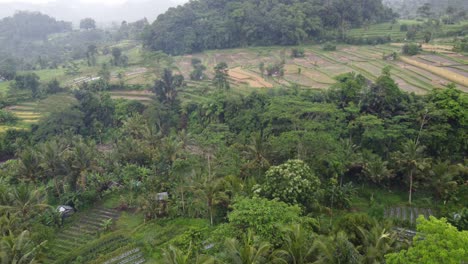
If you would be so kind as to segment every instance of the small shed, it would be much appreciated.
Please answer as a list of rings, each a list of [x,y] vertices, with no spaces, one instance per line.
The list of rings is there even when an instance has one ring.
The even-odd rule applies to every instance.
[[[168,199],[168,192],[160,192],[162,193],[157,193],[157,200],[160,201],[167,201]]]
[[[66,205],[61,205],[57,207],[57,212],[59,212],[62,217],[67,217],[72,215],[75,211],[73,207]]]

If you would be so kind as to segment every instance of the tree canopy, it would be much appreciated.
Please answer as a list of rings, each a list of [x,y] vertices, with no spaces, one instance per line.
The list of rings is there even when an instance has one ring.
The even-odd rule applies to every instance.
[[[216,0],[201,0],[199,1],[191,1],[185,5],[170,9],[165,13],[159,16],[143,35],[144,44],[152,50],[160,50],[170,54],[177,54],[197,52],[207,49],[214,49],[238,47],[253,45],[292,45],[299,44],[312,39],[332,37],[330,31],[341,31],[340,36],[349,27],[359,27],[366,21],[379,22],[392,19],[395,15],[391,10],[383,6],[381,0],[361,0],[357,1],[345,0],[277,0],[273,1],[261,0],[244,0],[240,1]]]

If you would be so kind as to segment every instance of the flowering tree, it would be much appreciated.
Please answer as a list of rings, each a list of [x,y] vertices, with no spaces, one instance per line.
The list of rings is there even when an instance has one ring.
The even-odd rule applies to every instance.
[[[311,203],[315,201],[316,195],[320,185],[320,180],[312,171],[309,166],[300,160],[290,160],[285,163],[278,166],[273,166],[266,172],[264,185],[256,185],[254,191],[262,196],[272,199],[278,199],[286,203],[294,205],[295,204],[302,204],[309,207]]]

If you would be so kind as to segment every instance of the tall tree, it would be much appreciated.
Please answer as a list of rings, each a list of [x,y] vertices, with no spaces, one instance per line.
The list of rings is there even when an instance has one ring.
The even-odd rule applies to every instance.
[[[409,140],[403,144],[401,151],[395,152],[395,160],[408,179],[409,189],[409,194],[408,201],[411,206],[412,198],[414,178],[417,173],[423,171],[427,164],[427,160],[424,156],[424,146],[420,146],[417,141]]]
[[[85,30],[95,29],[96,27],[96,23],[94,19],[90,18],[85,18],[80,21],[80,29],[87,29]]]
[[[214,223],[214,214],[215,206],[219,204],[228,202],[229,198],[225,192],[224,183],[223,179],[214,179],[208,176],[209,177],[205,177],[204,181],[200,183],[196,183],[195,187],[195,196],[202,201],[205,205],[207,209],[211,225],[215,224]]]
[[[86,54],[87,58],[88,66],[95,66],[96,64],[96,56],[98,53],[97,46],[93,44],[92,44],[87,47],[87,51]]]
[[[215,75],[213,81],[214,85],[219,89],[224,89],[226,90],[230,88],[230,86],[228,80],[229,75],[228,74],[228,65],[224,62],[220,62],[214,67]]]
[[[156,95],[161,103],[171,106],[175,104],[177,99],[177,90],[185,85],[184,78],[183,76],[178,74],[174,76],[171,70],[166,68],[163,73],[162,78],[156,81],[154,86],[153,91]]]

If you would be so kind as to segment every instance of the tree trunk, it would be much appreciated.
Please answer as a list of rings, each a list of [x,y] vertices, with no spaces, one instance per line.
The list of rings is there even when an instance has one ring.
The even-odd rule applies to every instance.
[[[210,213],[210,221],[212,227],[213,225],[213,211],[211,206],[209,207]]]
[[[182,206],[183,214],[185,217],[185,203],[184,196],[184,192],[182,189],[181,193],[182,201]]]
[[[409,190],[409,205],[411,205],[412,199],[412,195],[413,179],[413,171],[411,168],[409,176],[410,183]]]

